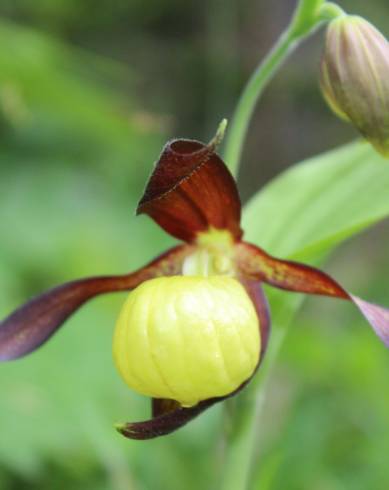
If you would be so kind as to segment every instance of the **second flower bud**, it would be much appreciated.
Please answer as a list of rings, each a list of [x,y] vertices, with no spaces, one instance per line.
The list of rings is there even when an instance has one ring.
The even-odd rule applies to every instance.
[[[360,16],[343,15],[330,22],[327,30],[325,46],[321,66],[321,86],[324,96],[331,107],[339,116],[351,122],[370,143],[384,156],[389,156],[389,43],[381,33],[371,24]]]

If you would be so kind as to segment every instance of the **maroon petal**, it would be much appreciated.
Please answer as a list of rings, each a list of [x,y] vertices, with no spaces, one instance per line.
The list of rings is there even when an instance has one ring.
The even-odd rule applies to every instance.
[[[349,300],[355,304],[385,345],[389,347],[389,309],[367,302],[349,293],[327,274],[313,267],[292,261],[278,259],[269,255],[261,249],[253,245],[243,242],[237,245],[237,254],[240,272],[245,277],[262,281],[278,288],[290,291],[329,296]]]
[[[52,289],[33,299],[15,311],[0,323],[0,361],[7,361],[21,357],[33,351],[50,338],[69,316],[88,300],[100,294],[133,289],[142,282],[153,277],[164,275],[175,275],[181,271],[183,259],[192,248],[185,246],[179,246],[169,251],[138,271],[127,275],[118,276],[87,278],[67,283]]]
[[[162,400],[156,404],[153,399],[153,413],[156,406],[158,412],[162,407],[166,408],[160,414],[149,420],[131,423],[120,423],[115,425],[116,429],[124,436],[131,439],[143,440],[150,439],[169,434],[177,430],[188,423],[207,409],[217,403],[225,400],[235,395],[243,389],[251,380],[254,373],[250,378],[243,383],[233,392],[225,396],[212,398],[202,401],[195,406],[186,408],[181,406],[176,402],[172,400]],[[169,405],[171,410],[166,410]],[[170,405],[164,403],[171,402]],[[177,408],[173,408],[175,403]]]
[[[116,424],[116,429],[124,436],[131,439],[144,440],[154,438],[171,433],[185,425],[205,410],[218,402],[223,400],[228,397],[223,397],[221,398],[214,398],[203,401],[192,407],[187,408],[181,407],[171,411],[166,412],[149,420],[140,422],[120,424]]]
[[[146,213],[152,218],[166,231],[175,237],[188,242],[194,241],[198,233],[206,231],[211,227],[229,230],[235,239],[239,239],[242,235],[240,224],[241,205],[235,181],[225,165],[215,152],[215,144],[205,145],[198,141],[179,139],[170,142],[165,146],[146,187],[144,194],[139,203],[136,214]]]

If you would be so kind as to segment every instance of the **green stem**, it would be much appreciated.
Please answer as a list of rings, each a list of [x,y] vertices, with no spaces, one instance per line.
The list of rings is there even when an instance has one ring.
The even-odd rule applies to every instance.
[[[346,15],[346,13],[336,4],[331,2],[327,2],[323,5],[322,5],[318,12],[319,17],[324,21],[330,21],[341,16]]]
[[[244,141],[252,114],[259,97],[268,83],[289,55],[303,39],[313,32],[321,22],[330,20],[344,13],[335,4],[325,3],[321,0],[299,0],[294,15],[290,24],[269,53],[253,74],[243,92],[237,106],[228,135],[225,152],[225,159],[232,173],[237,174]],[[265,399],[267,382],[285,336],[287,322],[283,322],[284,328],[279,328],[273,332],[272,338],[263,364],[259,372],[251,382],[249,387],[240,394],[237,399],[226,402],[227,419],[230,425],[226,433],[227,442],[221,490],[244,490],[248,487],[251,463],[256,436],[256,425],[259,412]]]
[[[257,433],[256,427],[258,420],[258,416],[262,409],[266,397],[267,387],[272,370],[286,334],[286,328],[278,328],[273,334],[264,362],[255,378],[251,381],[249,393],[242,393],[229,419],[231,425],[230,431],[224,464],[223,479],[221,488],[224,490],[243,490],[248,488],[252,454],[256,439]]]
[[[238,170],[244,142],[249,124],[257,102],[265,87],[297,45],[315,29],[323,19],[318,15],[319,11],[322,6],[323,0],[300,0],[298,4],[291,22],[288,27],[280,37],[273,48],[265,58],[259,65],[249,80],[238,102],[231,124],[226,142],[224,158],[232,173],[236,176]]]
[[[243,146],[248,127],[257,101],[267,83],[272,77],[281,64],[291,52],[295,45],[290,32],[285,32],[280,38],[272,50],[264,60],[258,67],[249,80],[241,96],[235,111],[226,141],[224,159],[233,175],[237,176]]]

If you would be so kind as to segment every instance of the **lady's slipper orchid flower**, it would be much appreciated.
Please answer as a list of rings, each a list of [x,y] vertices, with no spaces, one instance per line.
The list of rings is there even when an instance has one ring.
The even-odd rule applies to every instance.
[[[169,142],[165,147],[153,171],[137,210],[137,214],[147,214],[171,235],[185,242],[171,249],[138,271],[121,276],[87,278],[64,284],[36,297],[13,313],[0,324],[0,361],[7,361],[21,357],[33,351],[51,337],[70,315],[91,298],[104,293],[132,290],[119,316],[114,336],[114,357],[118,370],[128,385],[152,398],[152,419],[147,421],[117,425],[118,431],[128,438],[147,439],[170,433],[182,426],[212,405],[235,394],[249,382],[265,353],[270,329],[270,319],[266,299],[262,290],[263,283],[286,290],[336,297],[353,302],[385,344],[389,347],[389,310],[369,303],[349,293],[328,275],[310,266],[275,258],[256,246],[243,241],[240,225],[241,204],[235,182],[224,163],[215,152],[218,137],[207,145],[196,141],[180,139]]]

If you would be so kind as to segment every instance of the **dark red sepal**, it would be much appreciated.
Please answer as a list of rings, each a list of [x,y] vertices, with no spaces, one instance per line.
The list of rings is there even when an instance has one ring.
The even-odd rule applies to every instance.
[[[235,395],[239,392],[252,380],[252,376],[243,383],[233,392],[225,396],[212,398],[200,402],[196,405],[191,407],[181,407],[179,404],[176,409],[164,411],[163,413],[148,420],[139,422],[118,424],[115,425],[117,431],[127,438],[141,440],[146,440],[169,434],[177,430],[185,425],[199,415],[204,411],[217,403],[225,400]]]
[[[120,424],[116,424],[116,429],[124,436],[131,439],[144,440],[150,439],[169,434],[177,430],[185,425],[211,406],[218,402],[223,400],[228,397],[221,398],[214,398],[203,401],[192,407],[187,408],[181,407],[171,411],[166,412],[149,420],[140,422]]]
[[[348,300],[353,302],[383,342],[389,348],[389,309],[367,302],[348,292],[327,274],[313,267],[292,261],[278,259],[271,256],[261,249],[251,244],[243,242],[237,245],[237,257],[239,270],[243,277],[259,280],[281,289],[290,291],[329,296]]]
[[[198,141],[179,139],[170,142],[165,146],[149,180],[143,196],[138,205],[137,214],[145,213],[155,220],[163,229],[175,237],[188,242],[193,242],[199,232],[207,231],[210,227],[229,230],[237,241],[242,235],[240,224],[241,205],[235,181],[225,165],[215,152],[214,144],[206,145]]]
[[[182,261],[191,250],[190,246],[183,245],[172,249],[137,271],[126,275],[118,276],[88,278],[70,282],[52,289],[33,299],[15,311],[0,323],[0,361],[7,361],[21,357],[35,350],[52,336],[70,315],[91,298],[104,293],[130,290],[144,281],[153,277],[179,274],[182,267]]]

